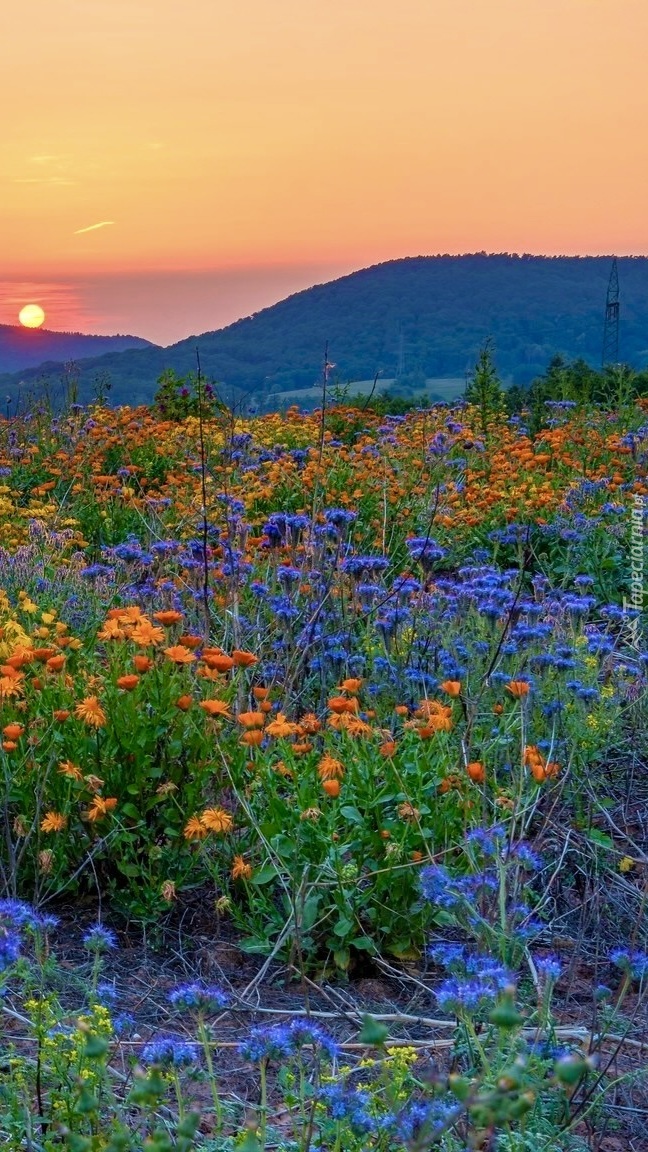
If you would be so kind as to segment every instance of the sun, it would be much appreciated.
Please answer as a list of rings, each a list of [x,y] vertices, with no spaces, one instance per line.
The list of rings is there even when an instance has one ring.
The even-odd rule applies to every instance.
[[[19,314],[19,320],[22,325],[28,328],[38,328],[44,323],[45,317],[45,313],[39,305],[35,304],[27,304],[21,310]]]

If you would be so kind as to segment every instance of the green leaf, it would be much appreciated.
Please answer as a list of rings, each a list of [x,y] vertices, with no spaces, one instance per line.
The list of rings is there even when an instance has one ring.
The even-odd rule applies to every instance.
[[[251,883],[256,886],[262,886],[269,883],[277,877],[278,873],[274,865],[271,864],[267,864],[257,871],[252,878]]]
[[[365,1014],[362,1018],[362,1028],[358,1038],[359,1042],[374,1047],[379,1047],[383,1045],[389,1033],[388,1028],[369,1014]]]
[[[121,814],[132,819],[139,819],[140,815],[139,810],[132,803],[128,802],[122,806],[121,810]]]
[[[333,928],[333,931],[336,936],[345,937],[354,929],[354,923],[349,918],[341,917]]]
[[[364,822],[363,816],[356,807],[349,805],[345,805],[340,808],[340,813],[344,818],[350,822],[361,826]]]
[[[592,828],[589,832],[589,838],[592,842],[600,847],[613,850],[615,846],[611,837],[607,834],[596,828]]]

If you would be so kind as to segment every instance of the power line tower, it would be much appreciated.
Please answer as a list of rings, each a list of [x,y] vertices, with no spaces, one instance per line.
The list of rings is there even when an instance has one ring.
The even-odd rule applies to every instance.
[[[619,330],[620,298],[617,259],[614,257],[607,292],[602,357],[602,367],[604,370],[607,364],[619,364]]]

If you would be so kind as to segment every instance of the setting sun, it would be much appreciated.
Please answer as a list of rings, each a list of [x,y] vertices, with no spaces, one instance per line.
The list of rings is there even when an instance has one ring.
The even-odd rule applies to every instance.
[[[33,304],[28,304],[23,307],[19,314],[19,320],[22,326],[29,328],[36,328],[41,327],[45,319],[45,314],[43,310],[39,305]]]

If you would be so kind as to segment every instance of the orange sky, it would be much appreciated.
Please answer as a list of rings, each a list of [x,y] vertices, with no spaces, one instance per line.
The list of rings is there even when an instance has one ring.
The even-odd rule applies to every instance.
[[[10,299],[26,284],[57,285],[59,328],[77,319],[88,330],[116,330],[104,305],[93,306],[83,285],[163,271],[238,276],[287,267],[296,286],[309,283],[310,269],[346,270],[398,256],[449,251],[494,251],[648,253],[648,89],[645,60],[648,43],[648,0],[30,0],[28,5],[4,5],[0,21],[0,93],[4,121],[0,141],[0,322],[13,322]],[[164,318],[153,291],[150,318]]]

